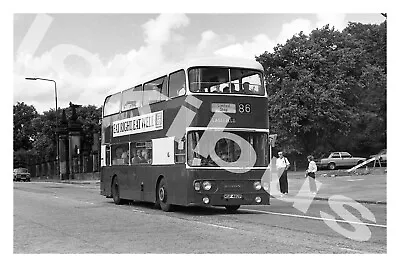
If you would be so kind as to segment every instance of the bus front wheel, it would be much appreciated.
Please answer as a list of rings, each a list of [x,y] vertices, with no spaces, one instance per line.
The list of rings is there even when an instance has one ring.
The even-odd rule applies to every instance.
[[[160,183],[158,184],[157,191],[157,201],[159,204],[162,210],[167,212],[172,211],[172,205],[168,203],[168,190],[167,185],[165,179],[161,179]]]
[[[226,208],[226,210],[230,212],[233,212],[239,209],[240,205],[228,205],[224,207]]]

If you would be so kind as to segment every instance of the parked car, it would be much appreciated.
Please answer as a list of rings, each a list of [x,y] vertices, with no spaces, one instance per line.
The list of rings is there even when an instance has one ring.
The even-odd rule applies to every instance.
[[[18,168],[13,170],[13,181],[25,181],[30,182],[30,175],[29,171],[25,168]]]
[[[329,168],[327,169],[333,170],[339,167],[352,167],[361,163],[366,160],[366,158],[358,157],[353,157],[350,153],[346,152],[333,152],[326,158],[324,158],[316,160],[316,163],[319,168]]]
[[[379,163],[386,164],[387,162],[387,149],[382,149],[380,152],[374,155],[371,155],[370,158],[374,157],[375,158],[379,160],[381,162]]]

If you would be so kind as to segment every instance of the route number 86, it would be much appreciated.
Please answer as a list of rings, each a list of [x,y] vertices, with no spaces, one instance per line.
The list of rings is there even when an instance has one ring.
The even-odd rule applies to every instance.
[[[251,113],[251,105],[249,103],[245,104],[239,103],[238,108],[239,106],[239,112],[242,113]]]

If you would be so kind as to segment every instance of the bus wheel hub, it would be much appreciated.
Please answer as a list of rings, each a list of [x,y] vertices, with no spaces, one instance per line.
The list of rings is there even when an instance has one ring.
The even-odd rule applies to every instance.
[[[159,199],[162,201],[164,201],[165,197],[165,191],[163,187],[159,189]]]

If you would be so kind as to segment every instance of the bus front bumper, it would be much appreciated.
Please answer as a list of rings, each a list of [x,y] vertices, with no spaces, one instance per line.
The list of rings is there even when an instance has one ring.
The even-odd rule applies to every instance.
[[[203,193],[197,193],[195,197],[194,205],[209,206],[218,206],[241,205],[270,205],[270,198],[269,194],[265,192],[251,193],[209,193],[211,194]]]

